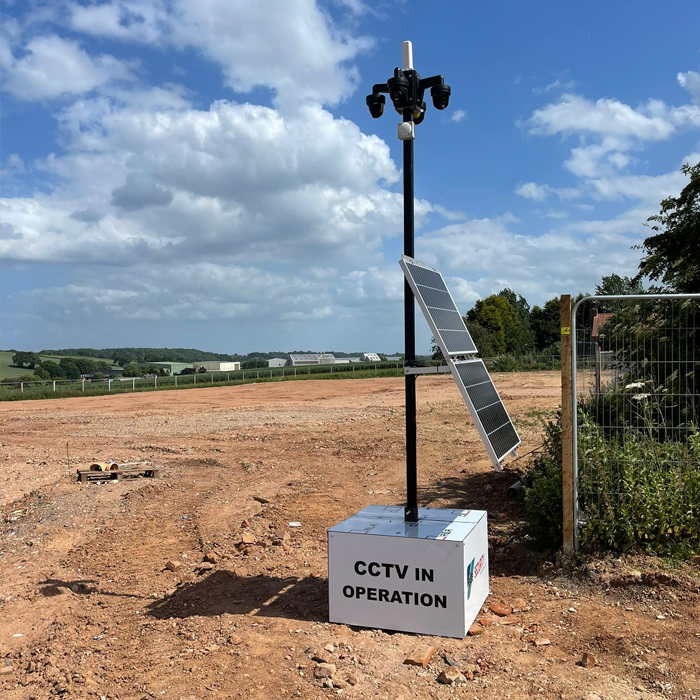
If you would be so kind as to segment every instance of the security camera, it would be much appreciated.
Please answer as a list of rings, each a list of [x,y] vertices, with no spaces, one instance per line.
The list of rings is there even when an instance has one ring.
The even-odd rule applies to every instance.
[[[448,106],[451,89],[448,85],[441,84],[443,85],[434,85],[431,89],[431,96],[434,107],[438,110],[443,110]]]
[[[373,118],[378,118],[382,116],[385,103],[385,96],[380,94],[369,94],[366,99],[366,103]]]
[[[396,68],[394,76],[387,81],[387,85],[391,101],[398,112],[400,112],[408,105],[409,82],[407,78]]]

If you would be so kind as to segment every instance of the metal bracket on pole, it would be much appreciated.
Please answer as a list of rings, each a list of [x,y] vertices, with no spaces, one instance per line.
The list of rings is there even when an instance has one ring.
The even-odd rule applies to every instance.
[[[440,366],[418,367],[404,367],[404,374],[407,375],[438,374],[451,373],[451,368],[445,365]]]

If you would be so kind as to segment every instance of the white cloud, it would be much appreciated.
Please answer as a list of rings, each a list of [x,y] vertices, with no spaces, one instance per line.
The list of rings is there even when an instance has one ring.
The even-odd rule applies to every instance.
[[[138,0],[114,0],[105,4],[86,6],[76,3],[69,5],[75,30],[131,41],[172,46],[181,49],[194,48],[221,67],[228,85],[238,92],[248,92],[258,85],[276,90],[278,103],[289,108],[307,100],[333,104],[352,94],[358,82],[358,71],[348,63],[373,45],[370,39],[352,35],[333,23],[329,15],[321,10],[313,0],[288,0],[283,3],[273,0],[233,3],[228,0],[175,0],[171,2]]]
[[[452,113],[449,119],[451,122],[458,123],[462,122],[466,118],[466,113],[463,109],[458,109]]]
[[[571,90],[574,86],[574,81],[564,81],[560,79],[555,79],[555,80],[546,85],[542,87],[537,88],[533,88],[533,93],[538,94],[543,94],[555,90]]]
[[[619,101],[610,99],[600,99],[594,102],[574,94],[564,94],[560,100],[535,111],[527,123],[531,133],[551,135],[562,133],[589,133],[604,136],[628,137],[632,136],[645,140],[666,140],[676,127],[662,116],[648,116]]]
[[[700,104],[700,74],[693,71],[689,71],[686,73],[678,73],[677,78],[679,84],[689,92],[693,100],[696,104]]]
[[[67,154],[48,158],[37,166],[62,180],[53,193],[3,200],[4,218],[23,234],[22,246],[9,244],[3,251],[5,258],[40,261],[95,261],[133,263],[144,258],[176,260],[181,256],[223,256],[230,260],[303,260],[322,262],[341,254],[347,260],[380,258],[383,239],[401,233],[401,196],[384,188],[400,178],[385,142],[362,133],[351,121],[336,118],[318,106],[306,106],[288,118],[267,107],[221,101],[204,110],[176,108],[153,111],[138,104],[119,106],[107,98],[77,102],[60,115]],[[418,200],[416,210],[419,223],[432,208],[430,204]],[[74,212],[100,212],[89,221]]]
[[[578,197],[582,194],[578,188],[555,188],[546,184],[539,184],[534,182],[520,183],[515,190],[515,194],[525,198],[537,201],[543,201],[550,196],[556,196],[561,200],[570,200]]]
[[[116,80],[128,80],[132,77],[128,67],[112,56],[105,54],[95,57],[91,56],[81,48],[77,42],[51,35],[33,38],[24,48],[26,54],[19,58],[7,54],[5,67],[6,77],[4,85],[7,92],[22,100],[39,100],[55,98],[67,94],[82,94]]]

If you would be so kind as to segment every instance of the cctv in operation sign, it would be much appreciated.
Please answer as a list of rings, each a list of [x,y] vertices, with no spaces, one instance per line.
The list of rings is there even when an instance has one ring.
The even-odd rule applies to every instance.
[[[443,509],[420,509],[418,523],[405,522],[401,507],[371,506],[328,531],[329,573],[329,617],[331,622],[409,632],[464,638],[488,594],[487,520],[485,511],[454,511]]]

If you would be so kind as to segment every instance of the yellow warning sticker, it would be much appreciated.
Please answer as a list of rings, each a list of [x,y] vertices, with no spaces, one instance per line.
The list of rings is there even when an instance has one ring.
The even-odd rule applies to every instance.
[[[570,327],[562,327],[561,330],[561,335],[569,335],[571,334],[571,330]]]

